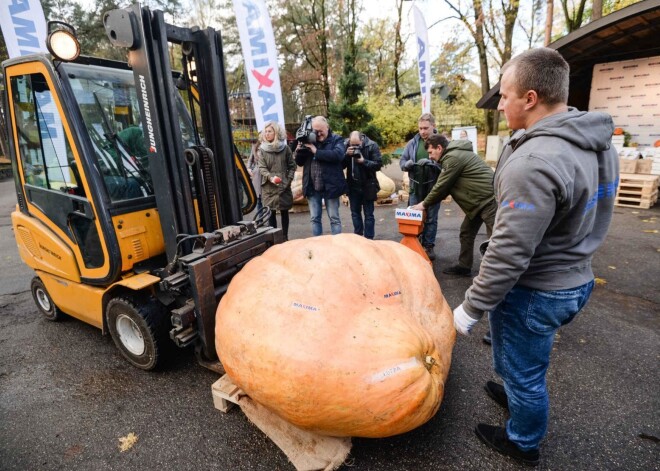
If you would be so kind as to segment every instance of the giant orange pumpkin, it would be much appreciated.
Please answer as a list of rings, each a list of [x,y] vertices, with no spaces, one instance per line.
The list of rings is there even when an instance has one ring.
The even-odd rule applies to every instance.
[[[273,247],[247,264],[233,279],[218,308],[216,319],[216,349],[229,377],[252,398],[291,423],[306,429],[332,436],[384,437],[406,432],[428,421],[437,411],[443,396],[455,335],[451,313],[428,262],[401,244],[389,241],[372,241],[350,234],[290,241]]]

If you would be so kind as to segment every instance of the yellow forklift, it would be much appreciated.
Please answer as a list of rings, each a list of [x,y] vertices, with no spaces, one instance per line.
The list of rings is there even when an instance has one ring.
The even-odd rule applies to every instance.
[[[201,365],[220,370],[214,345],[215,311],[233,276],[250,260],[282,240],[281,230],[268,227],[268,208],[249,221],[242,218],[254,208],[256,197],[241,157],[233,150],[220,35],[214,29],[184,28],[165,23],[163,13],[136,5],[104,14],[104,27],[113,45],[127,50],[127,63],[79,56],[80,49],[72,27],[60,22],[49,22],[48,54],[36,54],[8,60],[2,64],[4,75],[4,126],[7,133],[18,202],[11,218],[21,259],[36,272],[30,288],[38,309],[51,321],[65,313],[97,327],[110,334],[122,355],[133,365],[146,371],[155,368],[173,341],[178,347],[193,346]],[[172,71],[170,43],[181,45],[180,72]]]

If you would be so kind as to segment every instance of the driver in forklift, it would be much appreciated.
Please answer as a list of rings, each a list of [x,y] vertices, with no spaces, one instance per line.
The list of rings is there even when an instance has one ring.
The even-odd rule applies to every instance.
[[[131,175],[122,176],[122,175],[105,174],[104,180],[112,201],[135,198],[145,196],[142,190],[142,185],[135,176]],[[147,150],[144,141],[142,126],[130,126],[125,129],[117,133],[117,139],[134,160],[135,164],[140,167],[145,168],[147,161]]]

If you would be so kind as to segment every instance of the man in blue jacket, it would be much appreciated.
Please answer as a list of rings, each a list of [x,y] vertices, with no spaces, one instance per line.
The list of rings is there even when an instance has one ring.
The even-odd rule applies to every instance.
[[[490,381],[485,384],[486,392],[496,403],[509,410],[510,418],[503,427],[478,423],[475,432],[484,443],[498,452],[529,465],[539,464],[539,445],[547,432],[549,409],[546,375],[556,331],[570,322],[588,301],[594,284],[591,262],[594,253],[604,240],[611,220],[618,179],[618,156],[610,142],[614,127],[611,117],[604,113],[582,112],[567,106],[570,67],[557,51],[547,48],[530,49],[505,64],[500,85],[501,98],[498,109],[504,112],[509,128],[523,131],[516,134],[501,156],[495,173],[494,188],[498,207],[493,234],[482,261],[479,273],[466,293],[464,302],[454,310],[454,324],[459,333],[467,335],[481,316],[488,311],[492,340],[494,369],[503,381],[503,385]]]
[[[322,201],[325,200],[326,209],[330,222],[332,235],[341,234],[342,228],[339,213],[339,197],[347,192],[347,186],[343,171],[343,163],[345,152],[344,140],[340,136],[333,134],[325,117],[317,116],[312,119],[312,127],[316,135],[316,143],[299,143],[296,149],[295,160],[298,166],[303,166],[303,194],[308,200],[313,237],[323,234],[322,221]]]

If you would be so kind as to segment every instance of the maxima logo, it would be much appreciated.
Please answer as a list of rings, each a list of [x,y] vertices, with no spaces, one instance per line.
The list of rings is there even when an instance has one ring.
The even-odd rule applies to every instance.
[[[631,98],[642,98],[646,97],[646,94],[635,94],[631,95]]]
[[[647,104],[642,104],[642,107],[657,107],[658,105],[658,103],[645,103]]]
[[[423,220],[422,216],[424,212],[410,209],[396,209],[395,214],[395,218],[398,219],[421,221]]]
[[[637,64],[633,64],[635,65],[631,65],[623,66],[623,69],[627,69],[638,68],[639,65]]]
[[[621,80],[622,80],[626,77],[624,76],[614,76],[609,78],[611,79],[610,80],[616,81]]]
[[[610,68],[603,68],[599,69],[599,72],[613,71],[615,69],[612,67],[608,67]]]
[[[645,73],[643,74],[634,74],[634,77],[646,77],[651,75],[649,73]]]
[[[619,99],[622,97],[620,96],[607,96],[609,97],[605,97],[609,100],[615,99]]]
[[[597,88],[598,91],[604,91],[611,90],[611,87],[600,87],[602,88]]]
[[[648,66],[653,67],[660,67],[660,61],[659,61],[648,62]]]
[[[623,85],[618,88],[622,89],[630,89],[635,88],[635,85]]]
[[[660,87],[660,82],[656,82],[654,83],[650,83],[644,85],[647,87]]]

